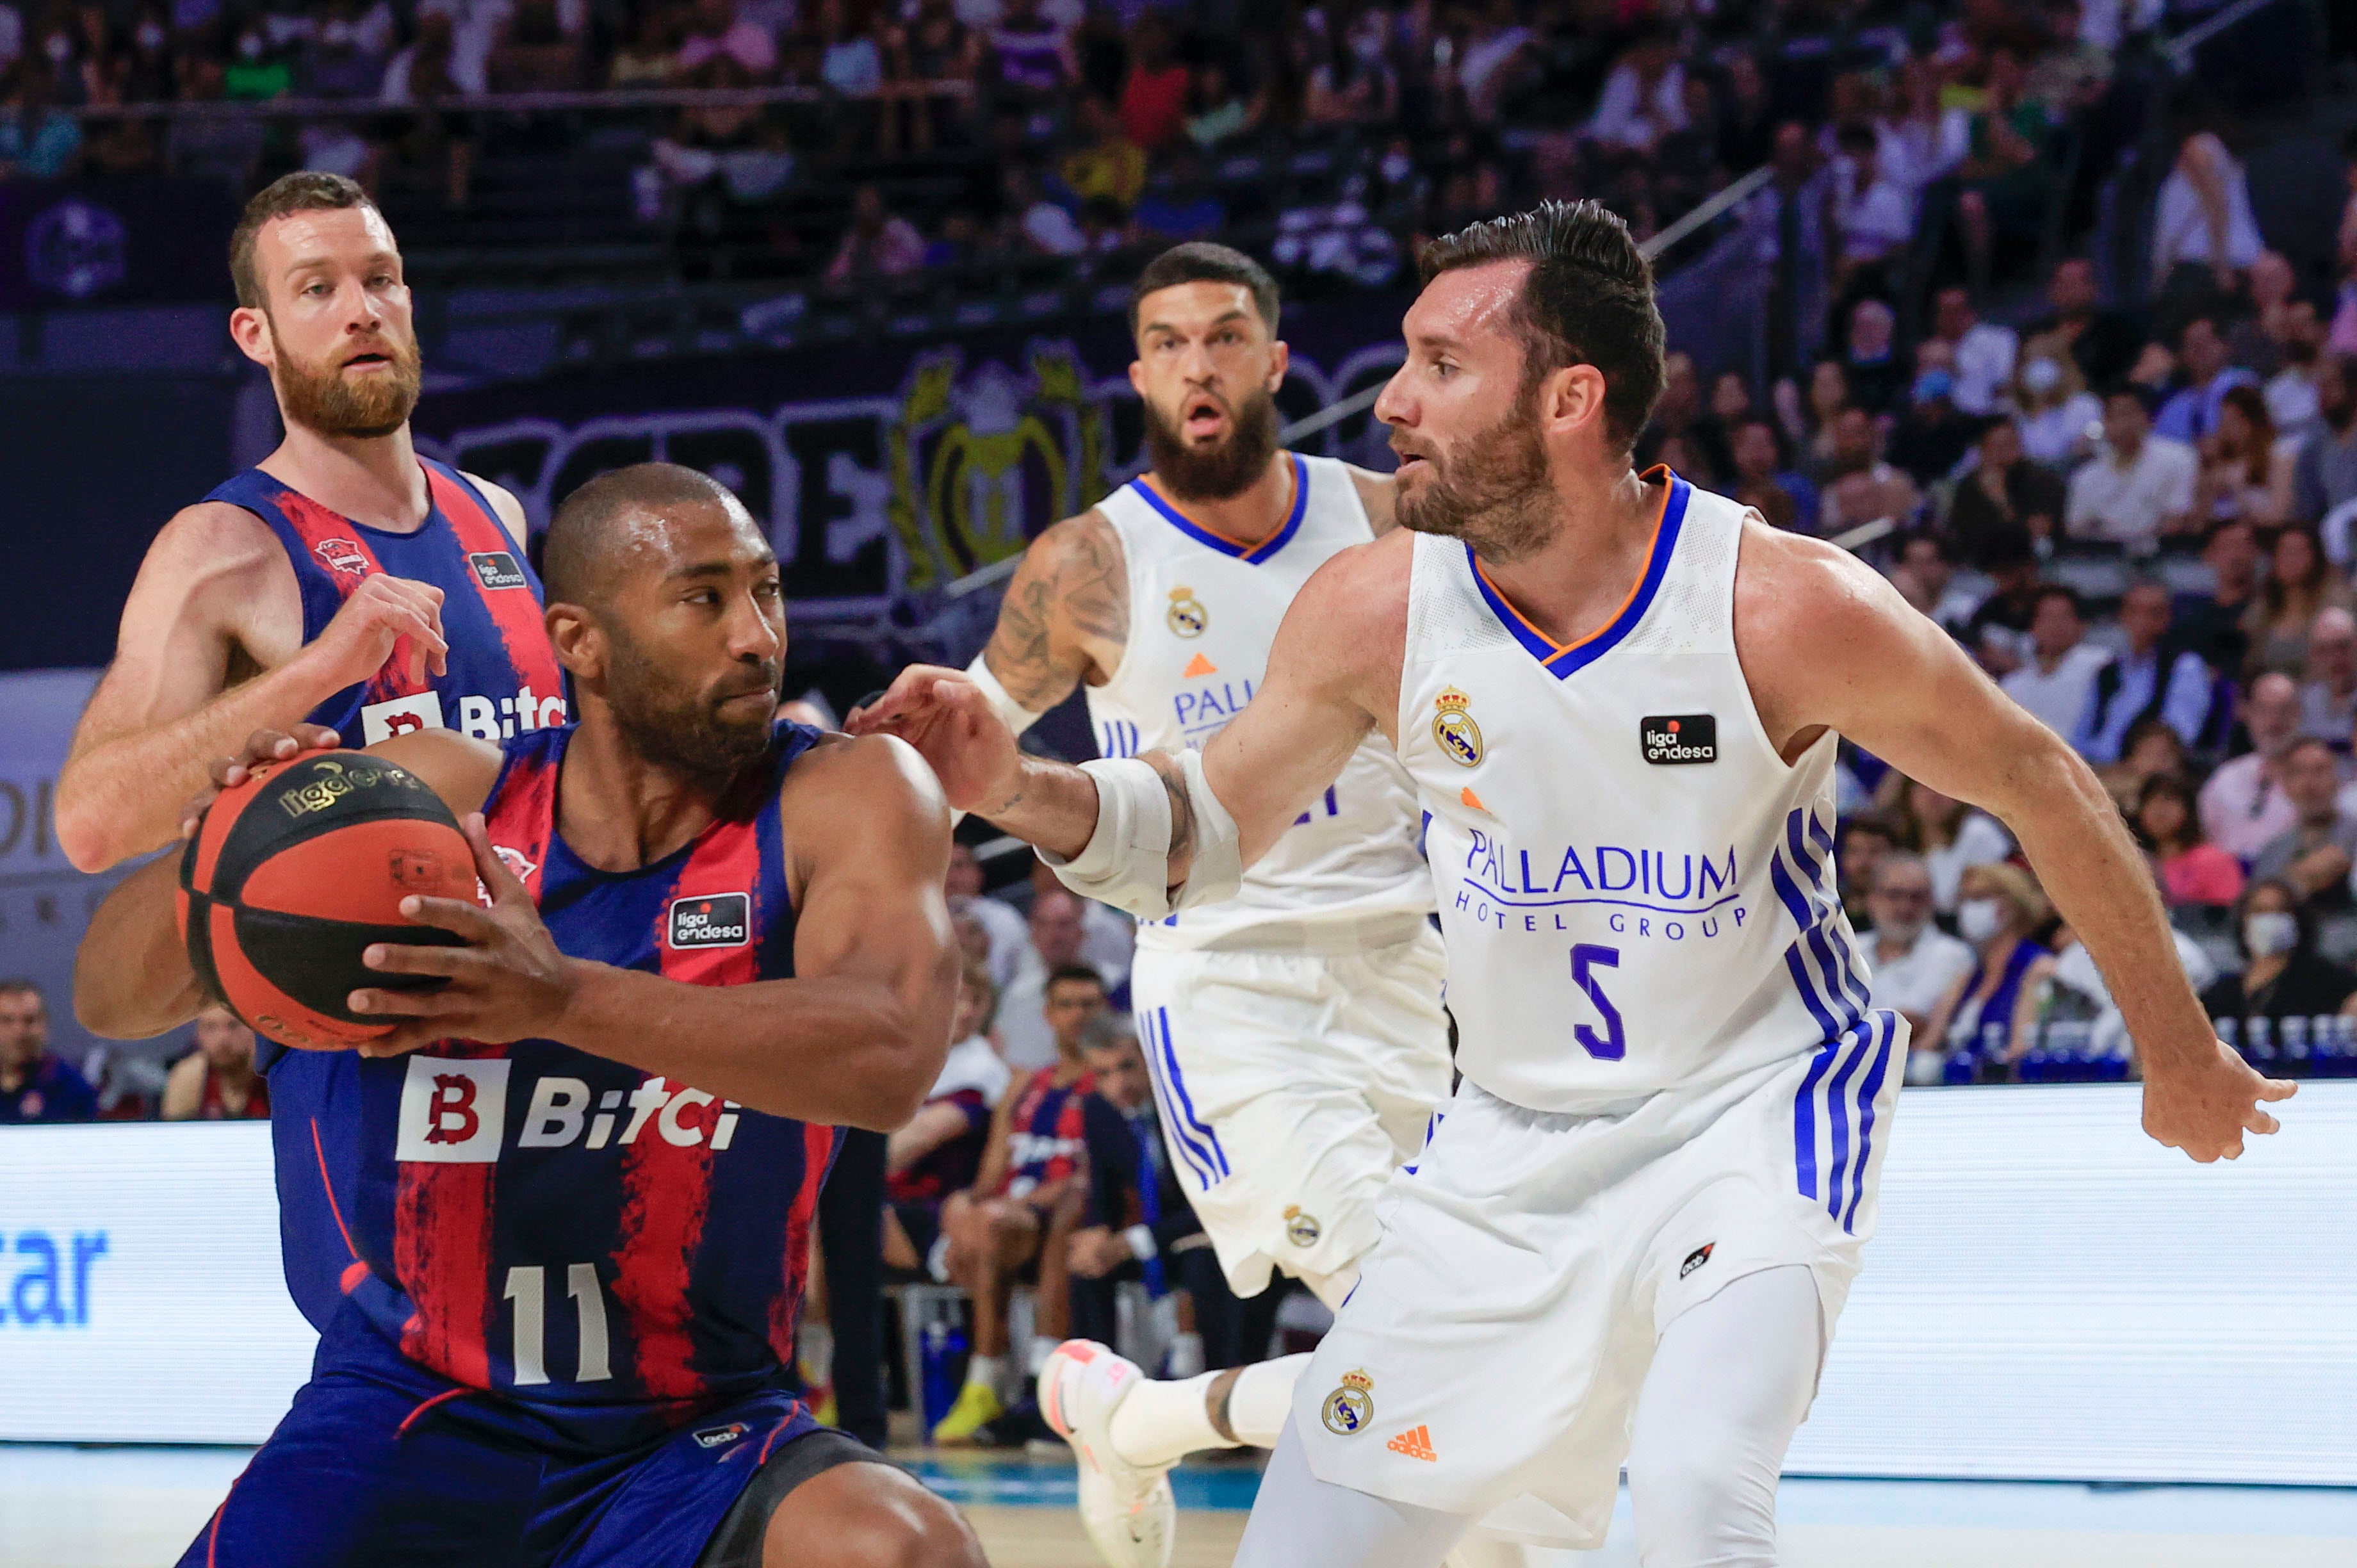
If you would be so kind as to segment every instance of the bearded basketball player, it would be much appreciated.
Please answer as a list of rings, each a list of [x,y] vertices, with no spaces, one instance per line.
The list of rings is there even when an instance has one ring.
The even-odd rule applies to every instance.
[[[851,726],[907,736],[933,763],[952,801],[1034,843],[1068,885],[1153,919],[1219,907],[1377,732],[1415,779],[1443,929],[1463,1082],[1426,1148],[1385,1188],[1383,1236],[1301,1380],[1240,1548],[1237,1568],[1434,1568],[1479,1520],[1548,1545],[1600,1544],[1625,1455],[1646,1568],[1770,1568],[1777,1477],[1867,1242],[1906,1047],[1905,1021],[1871,1007],[1864,966],[1832,884],[1833,768],[1839,736],[2005,822],[2102,969],[2139,1047],[2147,1131],[2201,1161],[2235,1156],[2295,1086],[2261,1078],[2218,1041],[2182,971],[2147,867],[2099,781],[2068,745],[2006,697],[1945,635],[1855,557],[1630,458],[1663,382],[1663,332],[1650,268],[1620,219],[1587,201],[1474,225],[1426,248],[1424,289],[1404,323],[1408,355],[1375,408],[1400,455],[1397,533],[1335,556],[1295,598],[1254,702],[1203,749],[1066,767],[1020,754],[985,692],[965,672],[911,668]]]
[[[949,822],[935,780],[906,747],[777,720],[786,626],[777,563],[761,531],[726,488],[693,470],[650,463],[600,476],[569,498],[549,532],[550,628],[582,704],[580,721],[490,742],[442,729],[399,734],[369,748],[398,775],[386,787],[429,788],[464,818],[486,901],[410,897],[404,914],[464,940],[461,947],[376,946],[363,959],[375,971],[443,976],[441,991],[355,990],[347,1005],[397,1026],[360,1050],[289,1052],[346,1063],[351,1088],[302,1124],[309,1185],[329,1195],[324,1210],[290,1210],[283,1230],[289,1281],[337,1280],[311,1380],[182,1560],[183,1568],[982,1568],[982,1552],[952,1508],[847,1435],[817,1425],[792,1381],[792,1345],[818,1193],[845,1127],[893,1128],[911,1116],[946,1057],[959,955],[944,900]],[[173,914],[177,857],[160,857],[124,880],[92,919],[77,970],[77,1009],[101,1034],[149,1036],[193,1015],[202,1003]],[[217,776],[228,783],[286,738],[265,731]],[[734,907],[730,924],[681,915]]]
[[[171,841],[182,806],[205,782],[207,765],[264,727],[324,745],[307,722],[359,746],[416,727],[453,726],[490,741],[564,722],[564,690],[541,623],[540,587],[524,558],[522,509],[505,490],[417,456],[407,423],[421,390],[421,361],[398,247],[382,215],[353,181],[321,172],[286,175],[251,199],[232,236],[230,263],[238,304],[229,326],[240,350],[269,371],[285,435],[274,453],[169,520],[151,543],[122,616],[115,658],[80,723],[57,792],[58,840],[79,869],[97,871]]]
[[[1414,1155],[1450,1088],[1440,948],[1409,780],[1389,747],[1371,738],[1251,871],[1235,900],[1140,925],[1131,984],[1169,1157],[1237,1294],[1258,1294],[1276,1270],[1301,1279],[1331,1308],[1346,1298],[1379,1231],[1373,1202],[1393,1171]],[[1201,747],[1254,698],[1277,628],[1295,596],[1326,561],[1392,530],[1392,480],[1337,461],[1278,450],[1275,394],[1287,374],[1275,281],[1249,256],[1216,243],[1175,246],[1146,265],[1132,290],[1133,385],[1141,399],[1150,467],[1144,475],[1034,541],[1005,596],[994,637],[968,672],[1014,733],[1082,687],[1103,756]],[[1155,1447],[1169,1459],[1210,1443],[1273,1444],[1285,1417],[1292,1371],[1265,1365],[1214,1373],[1142,1394],[1127,1422],[1166,1404],[1173,1416]],[[1076,1450],[1084,1526],[1114,1568],[1160,1568],[1172,1520],[1166,1488],[1142,1511],[1120,1506],[1103,1475],[1089,1401],[1043,1397],[1040,1406]],[[998,1410],[986,1368],[972,1377],[944,1428],[979,1424]],[[1058,1362],[1041,1344],[1028,1367],[1051,1391],[1082,1343]]]

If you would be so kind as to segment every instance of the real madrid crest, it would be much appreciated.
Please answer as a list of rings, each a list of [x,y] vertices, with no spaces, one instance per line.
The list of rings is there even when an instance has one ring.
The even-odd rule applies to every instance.
[[[1469,768],[1477,766],[1484,757],[1481,731],[1468,711],[1472,699],[1454,687],[1446,688],[1436,699],[1437,713],[1431,727],[1437,746],[1451,760]]]
[[[1170,603],[1166,613],[1167,623],[1173,633],[1180,638],[1192,639],[1201,636],[1208,628],[1208,610],[1194,596],[1191,587],[1181,585],[1171,589],[1169,593]]]
[[[1312,1247],[1322,1234],[1317,1219],[1303,1212],[1297,1205],[1288,1205],[1283,1211],[1287,1239],[1294,1245],[1304,1248]]]
[[[1363,1369],[1354,1369],[1342,1375],[1340,1385],[1328,1396],[1321,1409],[1321,1421],[1329,1430],[1338,1435],[1351,1435],[1365,1428],[1372,1420],[1372,1379]]]

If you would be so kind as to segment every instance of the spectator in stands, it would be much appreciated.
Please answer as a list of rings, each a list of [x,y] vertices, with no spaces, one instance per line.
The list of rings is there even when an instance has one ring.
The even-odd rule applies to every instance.
[[[2277,367],[2263,389],[2271,420],[2284,437],[2291,442],[2295,456],[2319,421],[2319,382],[2324,360],[2325,328],[2314,305],[2306,299],[2294,299],[2284,307],[2286,328],[2279,349]]]
[[[1981,319],[1972,305],[1968,289],[1952,285],[1940,290],[1936,296],[1932,340],[1947,346],[1955,380],[1953,401],[1957,408],[1974,416],[1988,416],[2003,412],[2013,382],[2019,344],[2014,329]]]
[[[28,979],[0,980],[0,1123],[85,1122],[95,1119],[98,1111],[96,1092],[81,1074],[48,1050],[48,1015],[46,1001],[38,987]]]
[[[2047,298],[2053,314],[2035,326],[2022,356],[2026,360],[2045,352],[2070,358],[2086,386],[2107,387],[2127,373],[2143,345],[2126,314],[2101,307],[2097,274],[2091,260],[2077,256],[2060,263],[2049,282]]]
[[[2189,747],[2165,720],[2157,716],[2140,721],[2129,728],[2119,762],[2097,770],[2125,816],[2131,820],[2144,784],[2152,778],[2165,775],[2186,776],[2188,768]]]
[[[1227,228],[1227,209],[1212,189],[1200,156],[1189,143],[1181,140],[1166,156],[1164,176],[1149,184],[1133,213],[1133,242],[1160,247],[1192,239],[1211,239]]]
[[[565,91],[578,89],[587,79],[587,59],[580,40],[566,35],[559,19],[555,0],[518,0],[486,64],[486,76],[492,91],[501,92]],[[767,72],[748,64],[746,70],[758,78]]]
[[[2298,689],[2289,675],[2270,671],[2252,682],[2243,714],[2253,749],[2221,765],[2202,787],[2199,798],[2202,827],[2207,839],[2247,865],[2271,842],[2298,824],[2298,811],[2281,786],[2280,768],[2284,755],[2299,736],[2301,710]]]
[[[74,166],[83,142],[79,120],[55,105],[53,78],[48,71],[36,68],[19,68],[0,87],[0,178],[24,177],[40,180],[65,177]]]
[[[2294,825],[2266,843],[2251,862],[2254,880],[2279,882],[2293,888],[2319,914],[2343,912],[2352,907],[2351,871],[2357,866],[2357,817],[2341,811],[2338,799],[2342,783],[2332,746],[2320,738],[2302,736],[2287,746],[2278,766],[2283,789],[2297,813]]]
[[[2072,538],[2122,543],[2136,551],[2150,551],[2166,539],[2184,532],[2193,522],[2199,460],[2194,449],[2183,443],[2153,435],[2143,392],[2131,386],[2118,386],[2105,395],[2103,417],[2105,446],[2071,477],[2064,527]]]
[[[1148,1069],[1135,1031],[1126,1021],[1107,1014],[1092,1020],[1083,1038],[1083,1055],[1095,1087],[1084,1102],[1084,1133],[1088,1152],[1088,1196],[1080,1224],[1068,1240],[1073,1334],[1111,1344],[1116,1330],[1115,1286],[1142,1279],[1156,1298],[1178,1290],[1182,1321],[1192,1325],[1192,1294],[1217,1278],[1217,1256],[1196,1219],[1178,1172],[1172,1168],[1158,1122]],[[1171,1377],[1190,1376],[1203,1369],[1203,1337],[1188,1326],[1173,1346]]]
[[[1947,478],[1974,447],[1986,422],[1963,413],[1954,403],[1954,379],[1948,345],[1931,341],[1920,347],[1916,357],[1917,371],[1908,394],[1906,410],[1889,442],[1891,461],[1924,488]]]
[[[1003,171],[1001,199],[1003,218],[1013,228],[1009,238],[1016,246],[1035,255],[1078,256],[1087,249],[1087,239],[1069,209],[1041,195],[1036,177],[1027,168],[1010,165]]]
[[[1920,856],[1902,851],[1882,856],[1875,866],[1867,903],[1873,928],[1860,941],[1871,976],[1872,1004],[1901,1014],[1920,1037],[1950,990],[1975,967],[1972,947],[1941,930],[1932,923],[1933,894],[1931,873]]]
[[[820,81],[842,99],[855,101],[833,105],[834,113],[886,124],[874,100],[882,89],[885,73],[884,55],[868,6],[863,4],[856,12],[844,0],[820,0],[816,29],[821,49],[817,74]]]
[[[1080,897],[1059,886],[1035,893],[1028,924],[1036,961],[1026,963],[1002,994],[998,1021],[1004,1050],[1010,1066],[1021,1072],[1046,1067],[1056,1058],[1059,1039],[1073,1036],[1088,1015],[1104,1008],[1111,985],[1100,968],[1085,963],[1081,956],[1086,930]]]
[[[2013,838],[1994,818],[1916,779],[1900,779],[1900,800],[1909,835],[1905,847],[1921,857],[1932,874],[1936,908],[1943,913],[1954,912],[1964,875],[1970,867],[2003,862],[2014,853]]]
[[[1387,50],[1390,13],[1372,6],[1354,18],[1341,38],[1317,43],[1315,61],[1305,83],[1305,121],[1315,125],[1391,124],[1396,121],[1400,98],[1400,81],[1390,61]]]
[[[2331,605],[2318,612],[2309,639],[2306,679],[2301,689],[2303,733],[2339,746],[2348,743],[2353,721],[2357,721],[2357,617],[2345,607]]]
[[[2348,608],[2357,602],[2348,581],[2331,569],[2314,528],[2288,527],[2277,532],[2260,594],[2244,620],[2251,648],[2245,661],[2246,675],[2268,669],[2298,673],[2304,666],[2317,613],[2330,606]]]
[[[2124,595],[2118,618],[2127,646],[2107,657],[2095,672],[2084,714],[2070,733],[2075,748],[2093,764],[2108,765],[2121,760],[2126,738],[2138,723],[2158,717],[2188,746],[2200,739],[2212,704],[2212,673],[2200,657],[2169,638],[2173,606],[2164,584],[2148,579],[2132,583]]]
[[[1762,418],[1743,419],[1735,428],[1733,444],[1734,497],[1743,504],[1756,509],[1770,524],[1784,530],[1810,531],[1798,499],[1786,479],[1799,477],[1783,474],[1778,440],[1771,424]]]
[[[1906,830],[1889,812],[1871,806],[1845,814],[1837,824],[1835,858],[1837,891],[1845,910],[1857,929],[1865,929],[1872,924],[1867,902],[1875,869],[1883,856],[1900,847]]]
[[[2146,780],[2139,790],[2131,821],[2138,838],[2153,862],[2165,901],[2171,909],[2190,907],[2226,908],[2239,897],[2246,879],[2235,857],[2203,840],[2193,791],[2181,775],[2158,773]]]
[[[466,91],[455,74],[454,37],[448,15],[434,11],[421,15],[415,42],[393,58],[384,75],[379,96],[387,104],[414,105],[424,111],[395,123],[395,134],[379,150],[379,186],[389,192],[434,191],[453,209],[467,206],[477,145],[471,116],[444,111],[436,106]]]
[[[1872,297],[1858,300],[1850,311],[1843,364],[1853,405],[1877,416],[1898,412],[1909,382],[1908,365],[1896,342],[1896,317],[1889,304]]]
[[[873,183],[861,185],[855,194],[852,221],[825,274],[828,282],[838,285],[907,274],[917,271],[924,263],[926,242],[912,224],[888,210],[881,191]]]
[[[1889,518],[1903,526],[1913,519],[1922,500],[1915,483],[1906,473],[1881,457],[1879,434],[1872,416],[1861,407],[1845,409],[1835,421],[1830,482],[1825,486],[1821,505],[1821,529],[1829,536],[1861,523]]]
[[[1804,401],[1794,394],[1789,381],[1779,385],[1777,409],[1787,437],[1802,454],[1801,467],[1817,482],[1828,478],[1838,417],[1850,404],[1848,376],[1839,360],[1830,359],[1818,361],[1812,369]]]
[[[2247,278],[2247,314],[2233,321],[2226,332],[2227,361],[2246,370],[2262,382],[2274,374],[2280,365],[2293,330],[2290,310],[2298,287],[2298,274],[2291,263],[2273,249],[2263,251],[2250,267]]]
[[[683,16],[675,6],[647,4],[637,8],[635,27],[628,40],[617,48],[608,63],[607,85],[620,90],[659,88],[670,85],[680,70],[679,54]],[[426,17],[420,16],[421,35]],[[447,32],[447,17],[442,18]]]
[[[715,59],[727,58],[756,81],[769,79],[778,68],[777,39],[769,30],[739,16],[736,0],[694,0],[678,54],[679,69],[683,72],[694,72]]]
[[[2211,1017],[2238,1019],[2243,1038],[2250,1038],[2249,1020],[2340,1015],[2357,990],[2357,974],[2318,953],[2316,921],[2296,889],[2280,882],[2254,880],[2237,906],[2233,934],[2247,965],[2241,973],[2219,978],[2201,996]]]
[[[2197,298],[2233,293],[2238,273],[2253,264],[2265,246],[2249,199],[2246,171],[2211,126],[2212,116],[2201,83],[2189,79],[2168,109],[2177,143],[2176,157],[2159,192],[2154,215],[2151,262],[2153,282],[2164,297]]]
[[[1668,27],[1655,22],[1634,34],[1607,77],[1587,134],[1602,144],[1641,151],[1649,149],[1663,135],[1686,125],[1684,65],[1678,60],[1676,34]]]
[[[1140,16],[1131,34],[1129,71],[1121,90],[1120,118],[1125,136],[1149,154],[1160,151],[1183,131],[1192,78],[1187,64],[1178,57],[1170,26],[1156,12],[1147,11]],[[1381,30],[1386,13],[1372,9],[1360,19],[1376,21],[1376,62],[1382,62]],[[1391,81],[1391,100],[1375,99],[1386,118],[1396,104],[1396,82]],[[1354,46],[1364,28],[1353,24],[1351,59],[1363,63],[1365,55]]]
[[[1890,575],[1893,585],[1914,607],[1954,635],[1960,635],[1977,607],[1975,598],[1954,582],[1955,552],[1947,535],[1935,530],[1919,530],[1903,537]]]
[[[2187,322],[2180,331],[2176,356],[2186,383],[2164,403],[2153,422],[2154,435],[2192,445],[2203,441],[2218,429],[2221,406],[2228,392],[2235,387],[2255,387],[2258,380],[2247,369],[2229,363],[2226,339],[2214,315],[2198,315]]]
[[[2018,56],[2009,48],[1990,51],[1981,107],[1968,115],[1966,155],[1955,170],[1960,186],[1955,207],[1963,232],[1969,276],[1984,285],[1989,278],[1998,241],[2029,247],[2041,237],[2057,194],[2055,173],[2044,157],[2053,132],[2044,105],[2023,96],[2024,70]]]
[[[302,54],[301,82],[307,96],[340,99],[373,96],[379,91],[387,65],[386,57],[372,47],[375,41],[360,27],[359,6],[351,0],[328,0]]]
[[[1909,193],[1891,177],[1881,157],[1878,140],[1871,125],[1854,124],[1842,127],[1835,142],[1837,156],[1833,166],[1834,216],[1842,243],[1838,269],[1829,287],[1839,297],[1858,285],[1890,287],[1889,263],[1903,252],[1914,236],[1914,210]]]
[[[987,935],[987,961],[994,985],[1001,989],[1012,983],[1025,958],[1030,955],[1030,934],[1022,914],[1002,899],[986,896],[985,872],[971,845],[954,840],[945,889],[952,914],[974,916]]]
[[[2244,518],[2262,530],[2281,526],[2291,514],[2298,443],[2277,435],[2263,392],[2256,385],[2239,384],[2227,391],[2222,399],[2217,426],[2201,444],[2202,467],[2197,481],[2195,512],[2201,520]]]
[[[2058,338],[2037,339],[2022,355],[2012,392],[2016,425],[2025,456],[2052,469],[2068,471],[2093,451],[2103,414],[2102,403],[2088,391],[2075,361],[2061,349]]]
[[[2039,590],[2030,625],[2031,658],[2000,682],[2007,693],[2050,729],[2066,738],[2078,735],[2082,720],[2093,705],[2096,673],[2109,662],[2110,655],[2085,641],[2086,629],[2080,595],[2065,585],[2048,585]]]
[[[1035,113],[1053,106],[1057,97],[1079,74],[1069,27],[1048,16],[1039,0],[1006,0],[1003,16],[988,35],[990,64],[986,69],[994,95],[1019,113]]]
[[[2312,429],[2299,451],[2295,468],[2293,516],[2306,521],[2322,524],[2357,498],[2357,354],[2334,356],[2320,366],[2317,384],[2319,426]]]
[[[130,36],[131,47],[117,60],[111,83],[116,102],[130,103],[165,102],[176,96],[178,62],[172,45],[168,9],[151,4],[142,8]]]
[[[1985,571],[1992,562],[2017,555],[2038,541],[2052,541],[2068,499],[2064,481],[2043,466],[2025,460],[2019,429],[2012,421],[2001,417],[1989,420],[1980,427],[1976,463],[1956,481],[1947,520],[1947,531],[1965,560]]]
[[[2211,591],[2184,596],[2178,605],[2177,626],[2181,639],[2216,671],[2232,676],[2243,669],[2249,644],[2244,626],[2259,596],[2259,578],[2263,562],[2251,524],[2234,521],[2214,525],[2205,536],[2201,558],[2211,575]]]
[[[2030,656],[2029,628],[2035,612],[2036,595],[2041,583],[2039,562],[2024,537],[2010,550],[1983,566],[1995,589],[1975,610],[1966,624],[1964,640],[1993,678],[2003,679]]]
[[[996,1005],[996,991],[985,966],[969,962],[963,972],[952,1032],[955,1041],[936,1080],[915,1116],[887,1140],[883,1257],[887,1266],[909,1273],[923,1268],[940,1283],[947,1281],[941,1227],[942,1208],[950,1194],[969,1188],[975,1181],[989,1136],[993,1112],[1004,1097],[1013,1075],[992,1044],[990,1032]]]
[[[973,1441],[1005,1412],[997,1387],[1010,1347],[1006,1313],[1014,1285],[1037,1268],[1036,1326],[1026,1366],[1034,1374],[1066,1332],[1069,1307],[1067,1238],[1077,1226],[1085,1200],[1084,1100],[1094,1087],[1080,1047],[1082,1028],[1103,1007],[1101,983],[1093,972],[1074,965],[1051,973],[1049,986],[1073,1004],[1059,1012],[1051,1062],[1018,1078],[996,1111],[975,1183],[945,1200],[941,1218],[948,1243],[943,1262],[952,1280],[968,1292],[974,1309],[974,1350],[964,1388],[951,1411],[932,1432],[935,1442]]]
[[[167,1080],[159,1113],[162,1120],[269,1119],[270,1103],[267,1081],[254,1068],[255,1035],[225,1006],[211,1006],[198,1015],[193,1026],[196,1048],[173,1065]]]
[[[1960,937],[1975,950],[1973,968],[1954,981],[1915,1041],[1916,1049],[1942,1057],[1966,1050],[1986,1064],[2009,1064],[2028,1049],[2037,1020],[2040,987],[2052,974],[2053,956],[2034,937],[2053,911],[2029,872],[2009,864],[1984,864],[1963,873],[1955,920]],[[1926,1080],[1922,1057],[1910,1058],[1910,1082]]]
[[[1196,74],[1186,128],[1189,139],[1207,151],[1232,139],[1250,134],[1260,127],[1267,108],[1266,93],[1247,94],[1239,90],[1226,67],[1218,60],[1206,61]]]

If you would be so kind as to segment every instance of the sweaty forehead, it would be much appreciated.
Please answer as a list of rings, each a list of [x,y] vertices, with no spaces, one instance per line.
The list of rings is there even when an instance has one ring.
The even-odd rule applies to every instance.
[[[1214,323],[1240,313],[1256,324],[1260,319],[1251,290],[1243,284],[1198,279],[1157,289],[1145,295],[1138,303],[1137,324],[1141,334],[1159,328],[1186,334],[1203,330]]]
[[[1432,279],[1411,307],[1403,325],[1410,340],[1431,339],[1470,345],[1483,338],[1510,337],[1512,313],[1517,308],[1530,263],[1511,259],[1449,270]]]
[[[397,252],[397,244],[388,225],[372,206],[349,208],[298,210],[264,225],[256,239],[257,247],[282,266],[307,259],[358,253]]]
[[[604,556],[610,568],[654,578],[714,565],[733,566],[762,564],[773,558],[772,549],[753,519],[732,499],[726,502],[705,499],[630,505],[613,517]]]

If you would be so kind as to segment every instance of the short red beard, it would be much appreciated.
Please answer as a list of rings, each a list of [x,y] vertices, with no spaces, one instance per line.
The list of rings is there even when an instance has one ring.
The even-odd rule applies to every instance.
[[[387,334],[381,344],[392,365],[392,374],[348,382],[339,365],[313,367],[291,355],[276,334],[274,321],[265,313],[275,357],[272,376],[286,422],[330,437],[377,438],[393,434],[406,424],[419,397],[422,382],[422,358],[414,339],[404,343]]]

